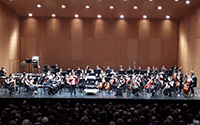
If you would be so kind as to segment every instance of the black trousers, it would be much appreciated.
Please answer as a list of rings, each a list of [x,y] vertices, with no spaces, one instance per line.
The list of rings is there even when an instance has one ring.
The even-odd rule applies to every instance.
[[[73,91],[75,96],[76,94],[76,85],[70,85],[70,91],[72,96],[73,93]]]

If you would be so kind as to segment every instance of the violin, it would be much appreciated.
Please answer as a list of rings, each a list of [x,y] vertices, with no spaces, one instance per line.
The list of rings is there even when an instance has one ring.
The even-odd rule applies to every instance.
[[[134,81],[130,84],[129,89],[130,91],[133,85],[134,85],[135,81]]]
[[[149,89],[152,83],[153,84],[154,83],[153,79],[155,78],[153,77],[152,77],[145,86],[146,89]]]

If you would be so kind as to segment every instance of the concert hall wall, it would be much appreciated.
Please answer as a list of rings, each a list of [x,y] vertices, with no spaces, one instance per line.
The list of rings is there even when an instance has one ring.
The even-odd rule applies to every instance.
[[[9,73],[18,72],[20,72],[20,53],[19,46],[20,48],[19,39],[19,16],[15,13],[9,8],[1,2],[0,3],[0,66],[4,66],[7,72],[7,75],[9,75]]]
[[[195,69],[196,71],[197,78],[200,79],[200,5],[198,5],[187,13],[180,19],[179,34],[179,39],[178,63],[181,66],[183,66],[183,71],[185,72],[189,72],[192,70],[190,69]],[[198,87],[200,87],[200,84],[198,84]]]
[[[94,68],[98,63],[101,67],[109,65],[111,68],[118,69],[120,64],[124,65],[125,70],[130,65],[133,67],[135,61],[137,66],[139,65],[143,68],[154,65],[160,67],[165,64],[169,68],[177,64],[178,42],[179,21],[172,19],[169,20],[165,19],[108,19],[69,18],[59,17],[58,18],[36,17],[32,18],[28,17],[20,17],[20,39],[21,61],[36,55],[40,56],[40,62],[42,69],[47,64],[52,65],[56,63],[65,70],[69,67],[76,69],[79,65],[83,69],[88,64]]]

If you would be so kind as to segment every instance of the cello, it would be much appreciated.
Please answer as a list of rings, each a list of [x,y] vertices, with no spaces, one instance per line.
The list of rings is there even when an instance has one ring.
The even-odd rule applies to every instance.
[[[112,80],[111,78],[110,82],[107,83],[105,87],[106,90],[109,90],[111,86],[114,82],[113,78]]]
[[[189,92],[190,84],[192,80],[190,77],[186,79],[186,83],[184,85],[184,93],[188,94],[187,93]]]

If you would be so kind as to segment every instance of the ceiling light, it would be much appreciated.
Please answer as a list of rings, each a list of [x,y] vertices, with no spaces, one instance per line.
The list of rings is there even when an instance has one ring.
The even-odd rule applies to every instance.
[[[110,6],[110,9],[114,9],[114,7],[112,6]]]
[[[89,9],[90,7],[88,5],[84,8]]]
[[[170,16],[168,15],[166,15],[166,19],[170,19]]]
[[[120,15],[120,18],[124,18],[124,15]]]
[[[146,19],[148,17],[145,15],[143,15],[143,18]]]
[[[138,7],[136,6],[134,6],[133,9],[138,9]]]
[[[186,4],[190,4],[190,1],[188,0],[186,0]]]
[[[39,4],[36,5],[38,6],[36,7],[41,8],[41,5]]]
[[[28,16],[31,17],[34,15],[31,13],[29,13]]]
[[[11,1],[13,0],[9,0]]]
[[[158,10],[162,10],[162,7],[160,6],[158,6]]]
[[[62,5],[61,8],[66,8],[66,6],[64,5]]]
[[[126,1],[128,0],[123,0]]]
[[[176,2],[180,0],[175,0]]]
[[[80,16],[77,14],[75,14],[75,17],[78,18]]]
[[[97,18],[101,18],[101,15],[97,15]]]
[[[52,17],[56,17],[56,15],[54,14],[52,14]]]
[[[148,1],[152,1],[154,0],[150,0]]]

